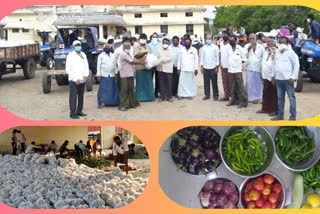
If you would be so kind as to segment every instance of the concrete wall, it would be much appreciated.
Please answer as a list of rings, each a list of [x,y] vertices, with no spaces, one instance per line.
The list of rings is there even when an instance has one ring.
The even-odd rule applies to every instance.
[[[69,140],[69,148],[72,149],[74,148],[74,144],[80,140],[83,140],[85,143],[88,139],[88,126],[68,127],[61,127],[50,126],[46,127],[16,127],[20,130],[25,134],[27,141],[28,146],[32,141],[44,143],[48,143],[55,139],[56,144],[60,146],[65,140]],[[0,152],[7,152],[11,153],[12,151],[10,141],[10,135],[13,129],[13,128],[0,134]]]
[[[114,126],[102,126],[101,129],[101,136],[102,148],[104,149],[108,149],[112,147],[113,141],[113,136],[114,136],[116,132],[114,131],[116,130]]]
[[[19,32],[20,33],[16,33],[12,32],[12,29],[9,29],[7,30],[8,34],[8,40],[12,41],[27,40],[41,41],[41,39],[33,29],[29,29],[29,32],[22,32],[22,30],[20,27]]]

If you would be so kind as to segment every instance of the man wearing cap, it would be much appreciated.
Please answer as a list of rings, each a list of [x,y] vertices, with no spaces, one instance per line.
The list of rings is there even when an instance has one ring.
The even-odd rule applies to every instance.
[[[74,50],[68,54],[66,61],[66,71],[68,75],[70,90],[69,96],[70,118],[75,119],[79,119],[79,116],[87,116],[82,111],[83,107],[84,97],[85,82],[86,82],[89,75],[89,67],[86,55],[81,51],[81,42],[77,40],[73,42],[73,46]]]

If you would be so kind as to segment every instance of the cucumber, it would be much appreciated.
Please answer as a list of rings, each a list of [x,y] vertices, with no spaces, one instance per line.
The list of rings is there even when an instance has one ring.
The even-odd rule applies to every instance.
[[[289,209],[299,209],[301,206],[303,201],[304,191],[304,183],[303,176],[298,174],[299,175],[295,175],[293,183],[292,192],[292,203],[285,208]]]

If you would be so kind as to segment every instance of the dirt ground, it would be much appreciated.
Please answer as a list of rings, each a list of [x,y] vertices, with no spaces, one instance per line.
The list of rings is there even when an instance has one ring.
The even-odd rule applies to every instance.
[[[265,114],[255,114],[261,108],[261,104],[249,104],[247,108],[238,109],[236,106],[226,107],[226,102],[213,101],[212,96],[210,100],[202,101],[204,95],[203,82],[203,78],[201,74],[196,77],[197,95],[193,100],[177,100],[175,97],[173,103],[166,102],[158,103],[158,101],[150,102],[142,102],[140,107],[124,112],[118,110],[118,107],[105,107],[101,109],[97,109],[97,95],[98,85],[94,85],[93,91],[85,93],[84,111],[88,116],[81,119],[90,120],[270,120],[269,116]],[[3,76],[0,82],[0,103],[4,108],[20,117],[33,120],[69,120],[69,107],[68,102],[69,90],[68,86],[58,86],[54,79],[52,82],[51,94],[43,94],[42,89],[42,69],[38,68],[35,78],[30,80],[24,80],[22,71],[18,71],[17,73]],[[297,120],[312,118],[320,113],[319,107],[320,103],[319,95],[320,91],[320,83],[312,83],[309,79],[305,79],[302,93],[296,93],[297,107]],[[222,84],[220,72],[219,74],[219,94],[221,98],[224,94]],[[286,98],[285,119],[289,118],[289,102]]]

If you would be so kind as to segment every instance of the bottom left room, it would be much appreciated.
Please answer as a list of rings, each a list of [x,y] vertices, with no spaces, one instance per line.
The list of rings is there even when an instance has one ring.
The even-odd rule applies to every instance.
[[[92,208],[109,209],[122,207],[136,200],[143,191],[147,184],[150,172],[150,163],[148,153],[144,145],[137,136],[127,130],[113,126],[27,126],[12,128],[0,134],[0,202],[15,208],[30,209],[83,209]]]

